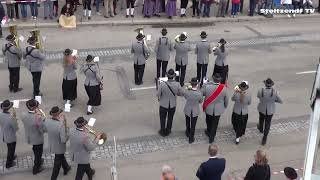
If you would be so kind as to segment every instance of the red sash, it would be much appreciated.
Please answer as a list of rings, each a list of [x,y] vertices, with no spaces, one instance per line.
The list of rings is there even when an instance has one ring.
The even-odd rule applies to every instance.
[[[224,88],[224,84],[219,84],[215,91],[205,100],[202,107],[203,109],[204,112],[208,106],[220,95]]]

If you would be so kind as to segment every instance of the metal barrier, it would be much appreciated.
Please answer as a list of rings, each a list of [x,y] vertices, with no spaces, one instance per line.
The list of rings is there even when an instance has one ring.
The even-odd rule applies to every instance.
[[[116,169],[117,164],[116,159],[117,161],[117,146],[115,136],[114,137],[114,150],[113,157],[113,161],[111,169],[111,179],[114,180],[118,180],[117,171],[117,167]]]

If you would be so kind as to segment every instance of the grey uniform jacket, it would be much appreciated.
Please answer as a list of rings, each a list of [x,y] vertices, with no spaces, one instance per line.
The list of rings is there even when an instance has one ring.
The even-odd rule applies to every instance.
[[[72,156],[71,156],[73,161],[78,164],[88,164],[90,159],[90,152],[94,150],[97,145],[98,141],[98,139],[94,140],[91,139],[86,132],[78,130],[79,129],[73,128],[71,129],[70,130],[70,150],[72,154]]]
[[[228,101],[227,88],[225,87],[222,91],[220,95],[206,108],[206,114],[213,116],[220,116],[224,112],[228,105]],[[219,84],[213,83],[214,82],[209,82],[203,86],[201,90],[203,94],[204,97],[205,95],[205,99],[206,99],[211,96],[214,91],[215,91]]]
[[[75,71],[77,68],[77,66],[74,62],[73,64],[65,66],[64,68],[64,72],[63,77],[65,80],[73,80],[77,79],[76,71]]]
[[[156,56],[157,60],[168,61],[169,61],[170,57],[170,51],[174,50],[173,49],[171,41],[166,37],[161,37],[157,40],[155,49],[156,53]]]
[[[29,112],[24,114],[22,120],[24,126],[25,132],[25,137],[28,144],[33,145],[39,145],[44,143],[44,138],[43,134],[45,133],[46,129],[45,130],[44,118],[39,116],[34,113]]]
[[[80,71],[84,73],[86,77],[84,82],[85,86],[95,86],[100,84],[101,80],[100,73],[99,74],[99,69],[96,64],[84,64],[83,66],[82,64]]]
[[[30,46],[27,46],[23,53],[23,58],[26,59],[26,64],[25,64],[27,69],[31,72],[41,72],[43,69],[43,62],[45,59],[45,54],[40,50]]]
[[[221,49],[219,48],[218,47],[214,53],[214,55],[216,55],[217,56],[215,61],[215,65],[221,66],[225,66],[228,65],[227,58],[226,59],[228,52],[227,54],[226,48],[224,52],[221,52]]]
[[[240,102],[240,93],[238,92],[234,92],[233,96],[232,96],[231,100],[235,102],[234,104],[233,111],[235,113],[239,115],[244,115],[248,114],[248,107],[251,103],[251,96],[247,91],[244,97],[243,102]]]
[[[52,154],[64,154],[66,151],[66,143],[68,139],[68,129],[67,131],[67,135],[65,132],[65,127],[62,121],[51,119],[47,119],[45,122],[45,127],[48,134],[48,139],[49,149]]]
[[[174,49],[176,50],[175,62],[177,62],[175,63],[181,66],[186,66],[188,63],[188,52],[191,51],[191,47],[189,43],[185,42],[179,42],[181,43],[177,43],[174,45]]]
[[[199,90],[186,90],[184,94],[185,100],[186,98],[186,103],[184,108],[184,112],[187,116],[191,117],[191,113],[193,118],[199,116],[199,108],[201,102],[202,104],[203,96],[203,95],[201,91]]]
[[[11,143],[16,142],[17,138],[16,135],[17,129],[18,131],[18,126],[17,122],[14,118],[10,113],[0,113],[0,125],[2,134],[3,142],[7,143]]]
[[[173,80],[169,80],[166,82],[161,82],[158,88],[157,96],[159,101],[160,106],[166,108],[175,108],[176,106],[176,102],[177,96],[182,96],[183,94],[183,89],[179,83]],[[167,84],[169,85],[173,92],[174,93],[172,93],[167,85]]]
[[[146,60],[146,59],[143,52],[144,50],[145,54],[151,53],[150,52],[148,48],[147,48],[145,44],[142,43],[142,41],[138,41],[134,43],[133,43],[131,47],[131,53],[135,55],[133,56],[134,64],[138,65],[142,65],[145,64]]]
[[[201,41],[196,44],[195,54],[197,55],[197,63],[202,64],[208,64],[209,62],[209,53],[210,55],[212,51],[211,48],[210,43],[206,41]]]
[[[268,115],[273,115],[275,112],[275,103],[283,103],[281,98],[278,93],[274,88],[266,89],[267,88],[262,88],[258,90],[258,92],[257,97],[259,98],[258,111],[263,114]]]
[[[8,62],[8,66],[9,68],[13,68],[20,67],[22,55],[22,53],[21,49],[10,43],[7,44],[6,44],[2,47],[2,51],[6,61]]]

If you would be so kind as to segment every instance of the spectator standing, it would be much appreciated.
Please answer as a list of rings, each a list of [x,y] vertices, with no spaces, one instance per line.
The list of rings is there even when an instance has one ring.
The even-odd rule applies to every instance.
[[[0,19],[2,20],[5,16],[5,11],[3,6],[1,2],[0,5]],[[2,24],[1,22],[0,25],[0,38],[3,38],[2,27],[1,28]]]
[[[257,96],[259,99],[258,109],[259,113],[259,123],[257,127],[261,134],[262,132],[263,134],[262,145],[266,144],[268,134],[270,129],[271,123],[272,118],[275,111],[275,103],[281,103],[282,105],[282,101],[277,90],[273,88],[274,83],[272,79],[268,78],[264,80],[265,88],[263,88],[259,89]]]
[[[296,170],[294,168],[290,167],[285,167],[284,169],[284,173],[287,179],[290,180],[298,180],[298,176]]]
[[[54,1],[53,1],[54,15],[56,17],[58,17],[59,6],[58,2],[60,1],[56,0]]]
[[[247,81],[242,81],[239,85],[235,87],[233,96],[232,96],[231,100],[235,102],[233,109],[232,120],[232,124],[236,134],[235,144],[239,144],[240,140],[240,139],[245,133],[248,117],[248,107],[251,103],[251,96],[248,92],[247,89],[248,91],[249,86]]]
[[[53,1],[49,0],[45,0],[44,3],[44,19],[46,20],[48,17],[48,15],[50,19],[53,19]]]
[[[188,0],[181,0],[181,2],[180,6],[181,10],[180,14],[182,14],[179,16],[183,17],[186,17],[186,9],[188,4]]]
[[[155,0],[155,6],[154,15],[158,17],[160,17],[160,13],[162,12],[162,0]]]
[[[218,11],[217,16],[218,17],[225,17],[225,12],[227,4],[227,0],[220,0],[219,3]]]
[[[91,0],[83,0],[83,14],[84,18],[86,18],[88,14],[88,20],[91,20]]]
[[[172,19],[173,16],[176,16],[176,1],[178,0],[168,0],[166,6],[166,14],[169,19]]]
[[[241,0],[232,0],[232,9],[231,14],[233,18],[235,18],[239,9],[240,1]]]
[[[253,16],[255,12],[256,4],[256,0],[250,0],[249,3],[249,16]]]
[[[133,19],[134,16],[134,12],[135,0],[126,0],[127,7],[126,12],[126,18],[130,17],[129,16],[130,14]]]
[[[32,15],[31,19],[36,20],[38,15],[38,8],[36,0],[35,2],[31,1],[33,2],[30,2],[31,15]]]
[[[240,0],[240,4],[239,7],[240,5],[238,12],[243,13],[243,10],[244,0]]]
[[[201,16],[200,15],[199,0],[192,0],[193,4],[192,3],[193,15],[192,17],[195,17],[197,12],[197,17]]]
[[[201,3],[203,6],[203,12],[202,16],[205,17],[210,17],[210,11],[211,5],[213,2],[213,0],[202,0],[202,3]]]
[[[27,19],[27,3],[25,2],[20,2],[20,6],[21,12],[22,21],[26,21]],[[20,1],[22,0],[18,0]]]
[[[104,16],[105,18],[114,17],[115,13],[115,11],[114,2],[116,1],[112,0],[104,0],[105,14]]]
[[[244,180],[270,180],[270,167],[268,164],[268,160],[264,151],[260,150],[258,150],[254,156],[255,162],[249,169],[247,172],[245,177]]]
[[[149,18],[154,15],[155,4],[155,0],[144,0],[144,7],[143,5],[144,10],[143,8],[144,16],[145,18]]]
[[[14,4],[15,9],[15,13],[16,19],[17,19],[21,18],[19,16],[19,5],[21,0],[16,0],[16,2]]]
[[[63,6],[62,10],[61,11],[61,16],[60,16],[58,21],[61,26],[61,27],[68,28],[75,28],[76,26],[76,16],[74,15],[74,11],[73,11],[74,9],[70,3],[71,2],[67,2],[67,4]]]
[[[208,161],[202,163],[198,169],[196,176],[197,176],[199,180],[221,180],[222,177],[221,177],[225,169],[226,160],[223,158],[219,158],[217,157],[219,149],[218,145],[214,144],[210,144],[208,149],[208,153],[210,157]]]
[[[172,172],[172,168],[170,166],[166,165],[165,164],[162,168],[162,174],[160,178],[160,180],[178,180]]]
[[[281,4],[286,8],[284,9],[292,10],[293,8],[292,4],[292,0],[281,0]],[[289,13],[286,15],[290,18],[291,17],[295,17],[295,14]]]
[[[15,6],[13,2],[9,1],[6,1],[7,13],[7,15],[9,19],[9,21],[15,21],[15,11],[14,6]]]
[[[95,2],[96,10],[96,14],[100,16],[101,15],[100,10],[100,6],[101,0],[96,0]]]

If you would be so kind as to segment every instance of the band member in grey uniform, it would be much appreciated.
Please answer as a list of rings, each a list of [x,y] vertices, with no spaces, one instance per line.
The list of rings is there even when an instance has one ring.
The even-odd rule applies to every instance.
[[[220,39],[219,44],[218,42],[218,47],[217,47],[213,49],[215,57],[216,55],[217,57],[215,61],[215,64],[213,74],[219,73],[221,76],[222,77],[221,82],[222,84],[226,84],[225,83],[228,77],[228,73],[229,69],[228,67],[227,56],[228,54],[225,47],[226,42],[224,39]]]
[[[173,49],[172,44],[169,38],[166,36],[168,32],[167,33],[167,29],[163,28],[161,31],[162,37],[159,38],[159,40],[157,40],[155,49],[157,61],[157,71],[156,82],[160,75],[160,70],[161,72],[161,77],[165,77],[166,75],[168,62],[170,58],[170,51],[174,50]]]
[[[64,52],[63,66],[64,70],[62,87],[63,99],[64,100],[66,101],[66,104],[70,104],[71,102],[77,98],[77,76],[76,71],[77,67],[76,62],[76,57],[71,55],[72,54],[72,50],[68,49],[67,48]]]
[[[207,42],[207,33],[204,31],[202,31],[200,35],[200,36],[202,40],[196,44],[195,54],[197,55],[197,78],[200,83],[200,87],[202,87],[203,81],[203,80],[207,75],[207,69],[209,61],[209,54],[211,54],[212,50],[209,42]]]
[[[22,52],[20,48],[18,48],[15,42],[15,36],[11,34],[6,37],[6,40],[9,42],[2,47],[2,52],[4,56],[6,61],[8,62],[9,78],[9,88],[10,92],[14,92],[14,93],[18,92],[22,90],[22,88],[19,88],[20,72],[20,67],[22,55]]]
[[[239,85],[235,87],[234,93],[231,99],[231,100],[235,102],[234,104],[232,118],[232,124],[235,131],[236,135],[235,143],[239,145],[240,139],[245,133],[248,117],[248,107],[251,103],[251,96],[247,90],[248,90],[249,86],[247,82],[243,80]]]
[[[131,47],[131,53],[133,54],[134,68],[134,74],[135,84],[138,85],[142,85],[143,83],[143,77],[145,68],[145,64],[147,59],[148,54],[150,54],[150,52],[146,45],[144,44],[143,40],[145,36],[143,34],[139,33],[136,38],[138,42],[134,42]]]
[[[176,102],[177,96],[182,96],[183,94],[183,90],[179,83],[174,81],[175,73],[173,69],[170,69],[167,74],[168,80],[167,82],[161,82],[158,88],[157,96],[160,105],[159,109],[160,123],[161,130],[160,128],[159,133],[161,136],[167,136],[171,133],[172,123],[176,108]]]
[[[217,129],[219,122],[220,117],[224,112],[228,105],[228,100],[227,89],[223,88],[221,92],[216,97],[208,106],[205,110],[206,116],[206,120],[207,128],[205,132],[206,134],[209,138],[209,143],[213,142],[215,138]],[[201,90],[205,99],[204,103],[210,98],[217,89],[220,84],[221,78],[220,74],[215,74],[213,77],[213,82],[209,82],[203,85],[202,89]]]
[[[263,132],[262,145],[266,144],[268,134],[270,129],[272,117],[275,112],[275,103],[279,103],[282,104],[283,102],[277,90],[273,88],[274,83],[272,79],[268,78],[264,80],[265,88],[262,88],[258,90],[258,92],[257,96],[260,100],[258,105],[259,117],[259,123],[257,126],[258,129],[262,134]]]
[[[49,147],[48,147],[51,154],[55,154],[54,163],[52,174],[51,176],[51,180],[56,180],[59,174],[60,169],[62,165],[62,167],[65,175],[71,170],[71,168],[68,164],[65,157],[66,147],[66,141],[67,143],[69,136],[68,138],[69,131],[67,127],[65,126],[66,124],[66,120],[65,116],[61,114],[63,110],[56,106],[51,109],[50,114],[52,116],[51,118],[46,120],[45,123],[46,130],[48,134],[48,141]]]
[[[93,61],[94,57],[90,55],[88,55],[86,59],[86,63],[82,65],[81,69],[79,70],[85,74],[86,78],[84,83],[85,89],[89,98],[88,102],[87,103],[87,115],[93,114],[92,107],[101,105],[101,92],[100,86],[101,82],[100,71],[96,63]]]
[[[177,42],[174,46],[175,51],[176,49],[175,63],[176,61],[176,71],[180,71],[179,76],[176,76],[176,80],[178,83],[179,81],[181,86],[184,86],[184,82],[186,71],[187,66],[188,62],[188,52],[191,51],[191,47],[189,43],[185,42],[185,41],[187,38],[185,34],[181,34],[179,37],[180,42]]]
[[[71,128],[70,131],[70,145],[71,157],[74,162],[74,163],[78,164],[77,169],[75,180],[82,180],[85,172],[88,176],[88,180],[92,180],[94,173],[95,175],[95,170],[91,168],[90,163],[90,152],[94,150],[99,140],[101,135],[97,135],[93,141],[90,137],[85,127],[85,125],[89,122],[82,117],[78,117],[74,122],[76,128]]]
[[[194,142],[194,138],[195,130],[196,125],[199,114],[199,106],[201,102],[202,104],[203,97],[202,93],[198,88],[198,83],[199,85],[197,78],[192,78],[190,83],[191,83],[192,88],[185,91],[184,96],[186,100],[186,105],[185,103],[184,111],[186,119],[186,131],[185,133],[186,135],[189,139],[189,143],[193,143]]]
[[[15,166],[16,163],[14,161],[16,157],[15,155],[16,143],[17,140],[16,133],[18,130],[18,126],[16,118],[8,111],[13,107],[13,103],[8,100],[6,100],[1,103],[1,109],[4,111],[0,113],[0,123],[1,131],[3,139],[3,142],[7,144],[7,153],[6,168],[10,168],[14,166]]]
[[[45,54],[40,50],[36,48],[36,38],[32,36],[32,37],[29,38],[27,42],[30,44],[25,50],[23,53],[23,58],[26,59],[26,65],[27,69],[31,72],[33,80],[33,95],[36,96],[42,96],[42,93],[40,93],[40,86],[41,78],[43,67],[43,62],[45,59]]]
[[[38,108],[39,104],[37,100],[31,99],[26,102],[26,105],[29,111],[29,112],[24,114],[22,120],[24,127],[25,131],[25,135],[27,143],[33,146],[34,160],[33,175],[37,174],[43,170],[42,164],[43,164],[42,154],[43,154],[44,133],[46,132],[44,121],[45,121],[45,117],[41,116],[41,114]]]

